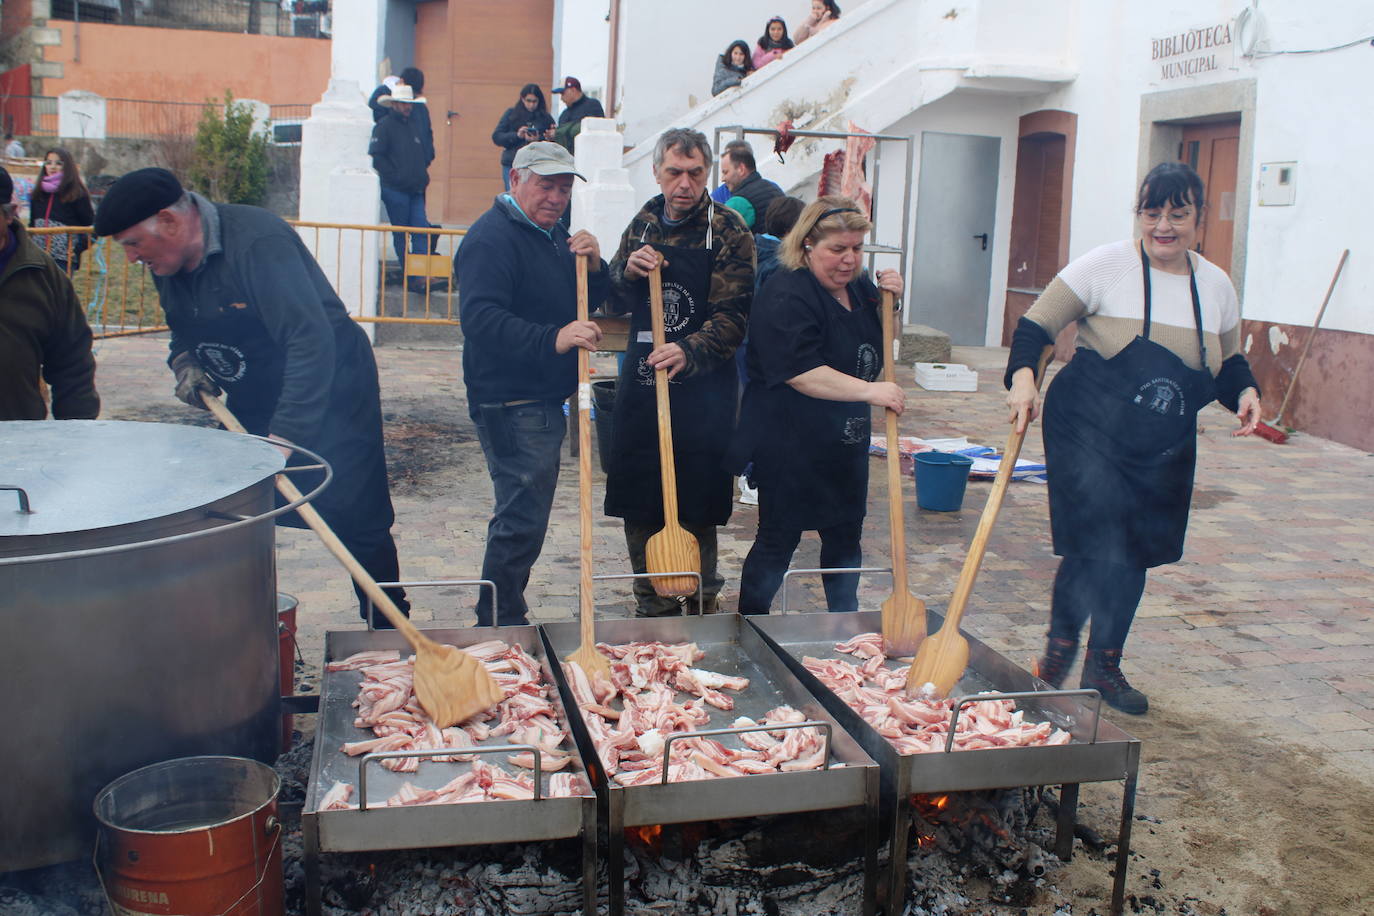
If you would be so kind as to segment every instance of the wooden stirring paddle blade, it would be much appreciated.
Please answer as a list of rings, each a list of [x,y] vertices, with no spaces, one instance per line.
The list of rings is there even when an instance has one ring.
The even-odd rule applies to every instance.
[[[655,386],[664,525],[663,529],[651,536],[646,543],[646,570],[651,573],[678,572],[701,573],[699,546],[695,536],[681,526],[678,517],[678,504],[667,371],[659,367],[655,372]],[[649,275],[652,333],[654,348],[663,346],[666,338],[664,328],[661,269],[656,266]],[[699,580],[691,576],[655,577],[650,580],[656,594],[665,597],[690,596],[697,591]]]
[[[423,635],[396,606],[392,600],[338,538],[313,506],[305,502],[297,508],[297,512],[414,650],[416,654],[414,677],[415,694],[421,705],[439,728],[450,727],[496,705],[505,694],[491,675],[477,659],[451,646],[439,644]],[[202,401],[221,424],[231,431],[245,433],[246,429],[217,397],[202,390]],[[291,503],[302,498],[299,489],[282,473],[275,478],[278,491]]]
[[[913,655],[926,634],[926,608],[924,602],[909,592],[907,572],[905,537],[904,502],[901,475],[897,414],[892,409],[885,409],[887,457],[887,473],[893,592],[881,605],[881,623],[886,653],[894,658]],[[897,361],[893,323],[893,295],[884,290],[881,305],[884,348],[884,380],[893,384],[896,380],[895,365]]]
[[[992,489],[981,517],[941,628],[922,643],[907,675],[906,688],[908,693],[930,692],[939,697],[947,696],[964,674],[968,664],[969,644],[958,628],[969,599],[990,536],[1029,426],[1028,421],[1026,427],[1018,432],[1014,425],[1001,459]],[[1046,368],[1053,353],[1053,346],[1046,346],[1042,352],[1036,372],[1037,387],[1042,383]]]

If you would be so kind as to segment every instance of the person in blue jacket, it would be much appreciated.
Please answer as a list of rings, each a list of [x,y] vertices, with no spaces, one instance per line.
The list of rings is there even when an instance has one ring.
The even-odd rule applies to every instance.
[[[528,608],[523,593],[542,548],[558,477],[561,445],[567,428],[562,403],[576,390],[578,348],[595,351],[602,332],[594,322],[577,320],[575,257],[588,257],[589,312],[601,304],[608,290],[607,271],[595,236],[583,229],[571,235],[558,221],[569,203],[574,178],[579,178],[571,153],[557,143],[538,140],[513,155],[509,189],[470,227],[455,256],[464,335],[463,370],[470,413],[484,452],[495,493],[495,510],[489,522],[482,577],[497,583],[495,609],[490,591],[484,589],[476,607],[478,626],[528,624]]]

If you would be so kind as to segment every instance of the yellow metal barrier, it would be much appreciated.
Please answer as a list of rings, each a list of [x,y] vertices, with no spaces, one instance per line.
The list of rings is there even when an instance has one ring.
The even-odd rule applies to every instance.
[[[36,244],[47,250],[65,265],[80,301],[85,309],[95,337],[106,338],[166,331],[166,323],[151,276],[141,264],[130,263],[119,246],[108,239],[92,240],[92,227],[41,227],[28,230]],[[72,258],[63,256],[79,248],[79,268],[74,266]]]
[[[459,324],[455,279],[452,274],[453,254],[465,229],[402,227],[287,220],[300,234],[356,322],[449,325]],[[92,227],[30,228],[35,242],[56,256],[80,247],[80,268],[74,268],[70,259],[64,261],[97,339],[166,331],[167,325],[150,273],[140,264],[129,262],[118,244],[109,239],[92,240]],[[361,290],[376,290],[376,314],[361,315]],[[393,232],[403,237],[404,263],[388,260],[388,253],[394,254]],[[375,244],[375,258],[365,254]],[[421,253],[409,254],[412,248],[419,248]]]
[[[366,323],[389,323],[455,325],[459,323],[455,279],[452,275],[453,255],[466,229],[429,228],[287,220],[301,235],[356,321]],[[361,289],[376,289],[376,314],[360,315]],[[398,236],[405,261],[389,260],[387,256],[396,254]],[[367,251],[375,243],[375,258],[368,258]]]

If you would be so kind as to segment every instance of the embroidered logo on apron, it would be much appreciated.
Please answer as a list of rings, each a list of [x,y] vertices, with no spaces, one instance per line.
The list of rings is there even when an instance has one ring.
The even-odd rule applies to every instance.
[[[870,382],[874,381],[877,376],[878,355],[876,350],[870,343],[863,343],[858,347],[855,376],[865,381]]]
[[[854,445],[867,442],[869,437],[867,418],[861,417],[850,417],[845,419],[845,425],[841,440],[843,445]]]
[[[1139,387],[1133,399],[1134,403],[1163,416],[1173,415],[1184,416],[1186,409],[1186,401],[1181,386],[1171,378],[1159,377],[1150,380]]]
[[[662,284],[664,323],[665,334],[669,334],[682,330],[687,324],[695,311],[695,303],[689,291],[679,283],[666,281]]]
[[[241,380],[246,373],[247,364],[244,353],[240,348],[229,344],[209,343],[201,343],[195,348],[200,361],[213,375],[225,382],[235,382]]]

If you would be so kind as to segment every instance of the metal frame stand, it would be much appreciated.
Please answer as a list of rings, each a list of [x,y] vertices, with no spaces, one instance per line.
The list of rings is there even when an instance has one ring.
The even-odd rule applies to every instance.
[[[583,800],[581,808],[582,886],[583,914],[597,914],[598,880],[598,798],[594,795]],[[322,916],[322,888],[320,874],[320,859],[321,853],[318,818],[305,816],[302,811],[303,855],[302,864],[305,875],[305,904],[307,916]],[[494,607],[496,602],[497,588],[494,582],[484,579],[450,579],[377,583],[382,587],[404,587],[409,588],[471,586],[491,589]],[[373,604],[369,596],[367,604],[367,622],[369,631],[373,630]],[[395,752],[389,756],[418,756],[425,752]],[[556,659],[549,659],[551,669],[557,669]],[[481,844],[454,844],[450,849],[462,845],[482,845]],[[365,759],[386,755],[369,755]],[[551,687],[558,691],[556,681]],[[365,782],[358,788],[365,790]],[[430,756],[441,751],[430,751]],[[568,724],[571,731],[571,716]]]
[[[905,899],[909,839],[912,823],[912,768],[899,763],[889,831],[889,870],[883,895],[884,913],[893,916],[902,912]],[[1122,916],[1140,758],[1140,741],[1131,740],[1124,748],[1124,771],[1084,781],[1124,781],[1110,910],[1111,916]],[[1081,782],[1060,784],[1060,805],[1057,813],[1054,853],[1065,864],[1071,860],[1078,802]],[[790,569],[783,575],[781,613],[787,614],[787,588],[789,579],[794,576],[834,573],[892,573],[890,568],[855,567]],[[1055,696],[1087,696],[1096,698],[1099,713],[1094,719],[1093,744],[1100,724],[1100,696],[1096,690],[1050,691],[1026,693],[998,694],[1013,699],[1024,697],[1040,700]],[[869,747],[871,755],[886,767],[892,765]],[[925,793],[943,791],[933,788],[921,790]],[[1002,788],[1025,788],[1029,786],[998,786]],[[954,728],[950,725],[951,745]]]

